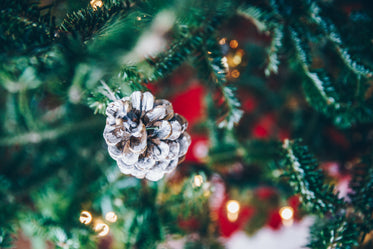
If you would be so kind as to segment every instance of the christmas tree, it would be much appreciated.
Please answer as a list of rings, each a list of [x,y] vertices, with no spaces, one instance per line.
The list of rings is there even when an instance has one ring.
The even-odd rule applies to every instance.
[[[274,230],[295,225],[307,217],[314,217],[306,248],[323,249],[373,248],[373,156],[372,152],[373,138],[373,7],[371,1],[265,0],[204,0],[130,0],[54,1],[2,0],[0,26],[0,97],[1,118],[0,156],[0,248],[226,248],[226,242],[236,231],[243,231],[250,236],[267,226]],[[171,245],[174,240],[182,241],[178,247]]]

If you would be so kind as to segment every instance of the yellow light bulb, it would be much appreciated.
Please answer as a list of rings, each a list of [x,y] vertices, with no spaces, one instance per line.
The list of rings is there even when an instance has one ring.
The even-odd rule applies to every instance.
[[[111,212],[106,213],[105,218],[106,220],[112,223],[116,222],[117,220],[117,216],[114,212],[110,211]]]
[[[232,200],[228,201],[226,206],[228,211],[228,212],[235,213],[239,212],[240,208],[240,204],[235,200]]]
[[[285,220],[289,220],[293,219],[294,213],[294,212],[293,208],[289,206],[284,206],[286,207],[282,207],[279,212],[282,219]]]
[[[231,40],[229,44],[230,46],[230,47],[234,49],[238,47],[238,43],[237,40],[232,40],[232,42]]]
[[[203,177],[201,175],[197,175],[195,176],[194,177],[194,186],[199,187],[203,184]]]
[[[231,76],[234,78],[238,78],[240,76],[240,72],[236,69],[235,69],[231,72]]]
[[[104,223],[99,222],[94,226],[94,230],[97,232],[99,237],[103,237],[107,235],[109,233],[110,229],[108,225]]]
[[[79,220],[81,223],[86,225],[90,223],[92,220],[92,216],[90,212],[86,211],[82,211],[80,215]]]
[[[224,45],[226,42],[226,38],[223,38],[219,40],[219,44],[222,45]]]
[[[234,222],[238,219],[238,216],[240,208],[240,204],[235,200],[231,200],[226,203],[227,212],[227,217],[229,221]]]
[[[234,55],[233,59],[232,60],[235,65],[239,65],[240,64],[242,60],[242,56],[240,55]]]
[[[100,7],[100,9],[103,5],[103,2],[100,0],[91,0],[90,3],[91,7],[96,10],[96,9]]]

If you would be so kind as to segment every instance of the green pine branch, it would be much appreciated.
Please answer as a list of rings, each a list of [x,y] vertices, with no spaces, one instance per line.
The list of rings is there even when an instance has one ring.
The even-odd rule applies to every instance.
[[[339,56],[344,65],[355,74],[367,78],[371,78],[373,75],[373,71],[353,58],[348,49],[348,48],[344,47],[341,36],[338,31],[334,24],[325,18],[321,16],[321,9],[315,2],[310,5],[308,17],[311,22],[317,24],[319,32],[321,32],[323,37],[326,37],[334,46],[334,50]]]
[[[324,175],[318,168],[318,164],[313,156],[309,153],[308,148],[299,144],[301,142],[285,140],[283,144],[283,159],[280,163],[284,172],[283,176],[289,181],[295,192],[300,194],[302,202],[312,213],[322,217],[322,220],[318,220],[312,228],[310,241],[308,247],[313,249],[336,248],[345,248],[350,249],[359,244],[361,225],[355,214],[350,215],[347,203],[342,199],[338,197],[333,185],[326,184]]]
[[[352,191],[349,195],[351,205],[352,205],[356,215],[359,219],[361,224],[361,229],[364,233],[364,235],[370,232],[373,228],[373,198],[372,194],[373,188],[373,176],[372,159],[369,155],[368,157],[363,157],[362,162],[355,166],[353,172],[353,178],[350,184]]]
[[[279,17],[277,10],[276,11],[275,6],[271,1],[272,5],[272,10],[265,10],[260,8],[256,6],[250,6],[240,7],[238,10],[238,14],[243,16],[251,20],[260,32],[266,33],[270,35],[272,39],[270,45],[267,49],[267,65],[264,71],[266,76],[268,76],[272,73],[277,74],[278,72],[278,67],[280,63],[279,58],[279,52],[283,45],[282,41],[284,36],[284,28],[282,24],[282,21]]]
[[[209,82],[211,87],[218,88],[221,93],[224,100],[223,112],[221,114],[220,120],[218,126],[221,128],[226,127],[224,128],[232,129],[234,125],[238,123],[243,113],[240,109],[241,104],[237,98],[235,92],[235,87],[227,84],[226,75],[228,69],[225,63],[218,44],[216,39],[206,39],[203,44],[200,48],[200,52],[196,61],[197,65],[200,69],[201,76]]]
[[[332,214],[337,213],[338,210],[343,207],[344,202],[334,193],[334,186],[326,184],[324,175],[318,168],[318,164],[314,157],[308,151],[307,147],[303,146],[297,141],[290,141],[286,139],[283,144],[283,161],[281,161],[281,165],[284,172],[284,177],[288,178],[289,183],[293,188],[296,193],[299,193],[305,206],[313,213],[323,216],[329,213]]]
[[[315,223],[311,228],[311,234],[310,241],[307,245],[308,248],[315,249],[326,249],[330,248],[337,249],[353,249],[359,244],[357,238],[359,237],[359,233],[356,224],[351,220],[347,219],[343,216],[336,216],[330,219],[326,220],[317,219]]]
[[[59,27],[59,32],[63,34],[65,32],[80,36],[80,38],[83,42],[90,39],[94,34],[96,32],[108,22],[111,17],[122,12],[130,7],[122,4],[118,4],[110,6],[104,5],[103,7],[99,7],[95,9],[89,6],[87,8],[83,9],[67,14],[63,21]]]

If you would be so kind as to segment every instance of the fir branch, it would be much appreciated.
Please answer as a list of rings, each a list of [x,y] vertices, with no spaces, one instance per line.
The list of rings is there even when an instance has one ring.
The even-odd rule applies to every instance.
[[[48,23],[44,23],[39,20],[40,14],[31,5],[29,11],[20,13],[11,8],[1,9],[0,16],[0,42],[2,45],[0,48],[0,53],[15,54],[25,53],[39,51],[48,46],[52,42],[52,38],[50,32],[51,29]]]
[[[298,141],[291,142],[286,139],[283,144],[283,156],[284,158],[281,164],[286,173],[284,176],[288,177],[289,182],[296,192],[300,194],[303,202],[309,210],[322,216],[328,213],[335,213],[342,207],[343,201],[334,193],[334,186],[325,184],[324,180],[324,176],[321,171],[317,169],[318,165],[316,160],[309,152],[305,146],[301,146]]]
[[[267,65],[264,71],[266,76],[268,76],[272,73],[277,74],[278,70],[279,63],[278,56],[279,51],[282,46],[283,32],[284,28],[282,24],[278,14],[276,10],[273,10],[272,12],[260,9],[259,7],[250,6],[248,7],[242,7],[238,9],[238,14],[239,14],[251,20],[260,32],[270,33],[272,37],[271,45],[267,49]]]
[[[68,32],[74,34],[79,34],[82,41],[89,40],[95,32],[105,25],[107,21],[109,21],[112,16],[126,9],[122,4],[118,4],[108,7],[104,6],[96,9],[92,8],[88,8],[79,10],[66,15],[65,19],[64,19],[59,28],[59,33]]]
[[[311,229],[311,236],[310,241],[307,246],[308,248],[317,249],[351,249],[355,248],[358,244],[357,239],[359,235],[356,225],[351,221],[342,216],[338,217],[335,217],[326,221],[321,220],[317,220]]]
[[[357,75],[364,77],[369,78],[373,76],[373,71],[365,66],[354,60],[347,48],[343,46],[341,35],[339,34],[335,25],[325,18],[320,16],[321,10],[317,4],[317,3],[313,2],[310,6],[310,8],[308,12],[308,16],[311,21],[312,22],[318,25],[318,29],[328,41],[332,43],[336,52],[340,58],[347,68]]]
[[[10,137],[6,137],[0,138],[0,146],[22,145],[40,143],[49,140],[53,140],[57,138],[72,132],[83,129],[87,129],[89,127],[93,127],[98,126],[103,124],[97,119],[88,119],[90,120],[85,120],[79,123],[71,124],[67,124],[53,129],[42,131],[37,131],[29,132]]]
[[[365,233],[369,233],[373,228],[373,194],[372,196],[373,188],[373,168],[371,168],[372,158],[368,157],[364,158],[362,162],[355,166],[353,172],[353,178],[351,182],[350,181],[350,186],[353,192],[349,194],[350,202],[353,206],[356,214],[360,219],[362,229]]]
[[[268,76],[272,73],[277,74],[278,72],[278,67],[280,63],[278,56],[279,51],[282,46],[283,32],[283,27],[281,24],[280,26],[273,29],[272,35],[272,39],[270,47],[267,49],[268,53],[267,60],[267,65],[264,72],[266,76]]]
[[[290,34],[291,39],[292,39],[296,54],[297,61],[299,61],[303,70],[305,74],[308,78],[313,84],[315,90],[317,90],[320,99],[323,103],[319,103],[319,107],[323,108],[324,107],[331,106],[338,109],[338,105],[336,105],[336,101],[334,97],[329,95],[336,91],[332,87],[330,83],[325,86],[325,82],[331,82],[325,75],[323,81],[320,77],[319,74],[315,72],[311,72],[309,68],[309,64],[311,60],[310,56],[310,52],[308,51],[307,47],[301,40],[297,32],[291,28],[289,28]],[[311,97],[309,100],[313,99]]]
[[[271,13],[267,12],[268,11],[263,10],[256,6],[244,6],[246,7],[242,7],[238,8],[238,14],[247,18],[252,21],[257,28],[260,32],[263,32],[271,30],[273,25],[275,24],[271,22]]]
[[[188,56],[192,54],[199,46],[203,42],[203,37],[198,32],[194,32],[189,35],[181,40],[177,40],[173,43],[170,46],[166,51],[162,53],[154,59],[148,59],[149,64],[153,66],[153,74],[146,78],[148,79],[146,80],[153,81],[157,79],[162,78],[169,74],[187,60]]]
[[[223,63],[225,63],[219,47],[215,39],[207,39],[204,43],[200,48],[201,52],[199,55],[197,63],[201,68],[200,72],[205,79],[210,82],[213,87],[218,87],[222,94],[225,104],[224,113],[221,118],[218,124],[220,128],[224,128],[232,129],[234,125],[238,123],[242,116],[243,112],[240,108],[241,105],[235,94],[235,87],[227,85],[226,76],[227,66]]]
[[[236,88],[229,86],[222,86],[221,88],[225,101],[227,105],[228,109],[227,113],[223,116],[224,119],[218,124],[219,128],[224,128],[232,129],[234,125],[238,123],[243,115],[243,111],[240,109],[241,105],[239,101],[236,96]]]

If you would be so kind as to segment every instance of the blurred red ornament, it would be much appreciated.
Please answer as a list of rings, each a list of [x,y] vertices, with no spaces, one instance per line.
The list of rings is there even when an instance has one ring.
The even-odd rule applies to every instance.
[[[227,210],[226,205],[228,200],[226,198],[219,210],[218,215],[218,225],[220,229],[220,232],[223,237],[229,237],[234,233],[242,229],[253,215],[255,211],[253,207],[248,206],[244,205],[241,206],[236,220],[234,221],[229,220],[227,213]]]
[[[275,128],[275,119],[274,115],[270,114],[267,114],[260,118],[260,119],[254,126],[252,130],[252,134],[254,138],[261,139],[268,139],[273,132]]]
[[[300,196],[298,195],[292,195],[288,200],[288,204],[292,209],[293,207],[294,214],[293,216],[295,221],[299,221],[301,218],[299,207],[301,203],[300,200]]]
[[[238,92],[239,98],[242,104],[242,108],[246,113],[250,113],[254,111],[256,109],[257,105],[257,101],[255,97],[246,89],[239,89]]]
[[[146,86],[149,91],[154,95],[156,95],[156,94],[159,90],[159,88],[157,84],[155,83],[148,83]]]
[[[194,231],[200,228],[200,223],[198,219],[194,217],[188,219],[180,218],[178,219],[178,223],[179,227],[186,231]]]
[[[343,149],[348,149],[350,146],[349,142],[345,135],[341,132],[337,130],[334,128],[328,128],[326,131],[327,136],[337,145]]]
[[[275,188],[269,187],[259,187],[255,189],[255,194],[258,198],[258,199],[262,200],[266,200],[271,198],[277,195],[277,190]]]
[[[207,137],[203,135],[201,135],[191,134],[191,144],[188,151],[186,155],[185,161],[194,162],[203,162],[206,157],[207,157],[209,148],[209,141]]]
[[[259,139],[263,139],[268,137],[270,133],[269,134],[269,130],[264,127],[260,124],[258,124],[254,126],[252,132],[254,138]]]
[[[195,123],[199,121],[204,117],[205,111],[205,107],[203,102],[203,98],[205,94],[204,89],[201,85],[197,84],[193,84],[185,91],[177,94],[171,98],[172,105],[175,112],[185,117],[189,123],[189,127],[192,127]]]
[[[282,223],[282,219],[279,213],[279,210],[277,209],[273,210],[269,213],[269,216],[266,224],[271,228],[274,230],[277,230],[281,228]]]
[[[250,98],[245,99],[242,104],[242,107],[245,112],[250,113],[254,111],[257,105],[257,104],[254,98],[250,97]]]
[[[301,202],[300,201],[299,195],[295,195],[291,196],[288,200],[288,203],[290,207],[291,207],[295,210],[297,210]]]

